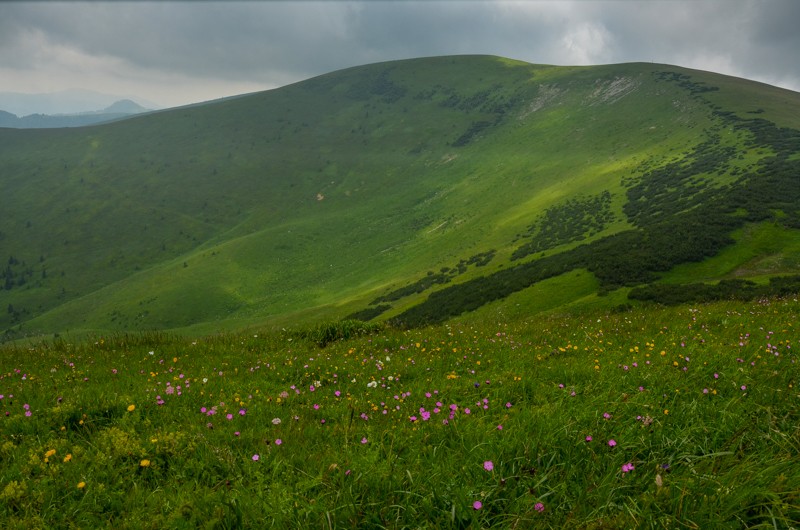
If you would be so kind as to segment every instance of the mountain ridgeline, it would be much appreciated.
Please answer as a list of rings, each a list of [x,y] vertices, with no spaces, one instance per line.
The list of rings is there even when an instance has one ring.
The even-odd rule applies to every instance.
[[[250,326],[281,326],[349,318],[413,326],[512,310],[533,313],[594,304],[621,309],[631,304],[796,292],[800,270],[800,94],[762,84],[673,66],[641,63],[590,67],[539,66],[490,56],[457,56],[389,62],[338,71],[275,90],[88,127],[45,130],[0,129],[0,328],[8,338],[48,333],[170,329],[208,332]]]

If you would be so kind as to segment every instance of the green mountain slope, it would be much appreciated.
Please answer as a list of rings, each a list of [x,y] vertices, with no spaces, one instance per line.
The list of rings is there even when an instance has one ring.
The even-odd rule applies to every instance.
[[[654,282],[681,263],[704,263],[727,256],[724,266],[707,265],[697,279],[798,273],[800,230],[800,94],[739,79],[663,65],[634,64],[587,67],[538,66],[494,57],[460,56],[383,63],[339,71],[275,90],[188,108],[173,109],[109,124],[66,130],[0,130],[0,288],[0,327],[9,337],[29,333],[87,330],[174,329],[192,326],[200,330],[342,318],[391,318],[408,325],[440,320],[481,306],[571,271],[588,270],[601,293],[613,292],[615,304],[631,286]],[[781,246],[760,245],[750,238],[770,228],[781,235]],[[558,295],[567,302],[586,298],[585,281],[570,295],[569,281]],[[682,264],[671,283],[687,283],[695,276]],[[766,271],[752,265],[769,257],[774,266]]]

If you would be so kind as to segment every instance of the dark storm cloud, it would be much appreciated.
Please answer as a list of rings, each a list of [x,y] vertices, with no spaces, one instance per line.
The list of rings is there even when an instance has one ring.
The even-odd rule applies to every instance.
[[[800,89],[800,63],[795,56],[800,47],[796,21],[800,20],[800,2],[794,0],[540,1],[402,1],[310,2],[174,2],[0,3],[0,90],[14,90],[14,81],[53,85],[60,81],[74,87],[82,79],[101,90],[103,83],[130,86],[132,91],[150,90],[144,96],[170,104],[183,96],[184,102],[282,85],[334,70],[372,62],[423,56],[472,53],[501,55],[536,63],[575,64],[652,61],[712,70]]]
[[[751,36],[752,47],[744,47],[742,54],[749,75],[771,78],[792,80],[793,89],[800,91],[800,63],[798,56],[800,49],[800,2],[793,0],[776,0],[772,2],[759,2],[755,10]]]
[[[669,1],[640,3],[622,2],[601,6],[594,2],[589,3],[590,15],[604,21],[616,42],[614,54],[616,60],[650,60],[706,69],[779,83],[784,82],[800,89],[800,64],[794,59],[794,50],[800,49],[800,38],[794,26],[800,18],[800,1],[717,0],[701,2],[681,2]]]
[[[156,69],[177,69],[188,74],[237,75],[252,75],[254,66],[261,65],[291,53],[297,32],[302,32],[309,19],[321,17],[318,10],[304,11],[289,3],[262,4],[254,3],[234,4],[200,3],[102,3],[72,4],[48,3],[28,5],[18,3],[3,6],[2,29],[13,37],[3,38],[4,46],[31,35],[40,35],[47,46],[71,48],[90,56],[112,56],[134,66]],[[305,35],[311,44],[319,33]],[[12,59],[3,52],[3,61]]]

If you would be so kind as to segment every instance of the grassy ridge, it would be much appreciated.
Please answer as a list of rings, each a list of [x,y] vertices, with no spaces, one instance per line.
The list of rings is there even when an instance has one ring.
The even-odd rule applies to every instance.
[[[732,302],[616,313],[594,312],[534,319],[503,316],[409,331],[373,329],[367,337],[350,327],[311,330],[305,335],[259,332],[186,339],[156,333],[99,336],[89,343],[66,340],[0,349],[0,519],[4,528],[78,527],[271,527],[292,528],[327,527],[449,528],[480,527],[600,528],[641,527],[790,527],[800,519],[800,429],[796,336],[800,308],[795,297],[748,303]],[[319,338],[339,334],[352,336],[318,347]]]
[[[0,263],[15,261],[1,270],[0,325],[7,337],[69,330],[230,329],[250,322],[333,319],[370,308],[370,302],[481,253],[495,253],[486,267],[470,269],[451,282],[458,283],[567,251],[636,228],[705,203],[752,172],[770,177],[748,189],[767,190],[756,210],[773,214],[749,222],[775,221],[786,229],[786,246],[770,254],[792,272],[796,271],[796,202],[774,178],[796,159],[780,158],[780,168],[768,162],[776,153],[775,132],[800,129],[796,94],[755,83],[662,65],[639,64],[573,68],[544,67],[489,57],[443,57],[380,64],[340,71],[276,90],[195,107],[170,110],[107,125],[68,130],[0,131],[0,165],[4,190],[0,205]],[[395,300],[380,318],[394,318],[446,285]],[[738,225],[712,237],[728,242]],[[594,204],[602,204],[602,216],[585,216]],[[688,163],[718,157],[709,167]],[[585,221],[570,223],[577,210]],[[598,269],[584,259],[578,266]]]

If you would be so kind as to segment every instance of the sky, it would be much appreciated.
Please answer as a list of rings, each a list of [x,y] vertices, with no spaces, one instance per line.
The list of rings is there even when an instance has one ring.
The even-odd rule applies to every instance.
[[[44,93],[77,88],[130,97],[161,107],[170,107],[274,88],[343,68],[382,61],[442,55],[489,54],[540,64],[585,65],[641,61],[671,64],[744,77],[800,92],[800,0],[424,0],[177,2],[114,2],[0,1],[0,92]]]

